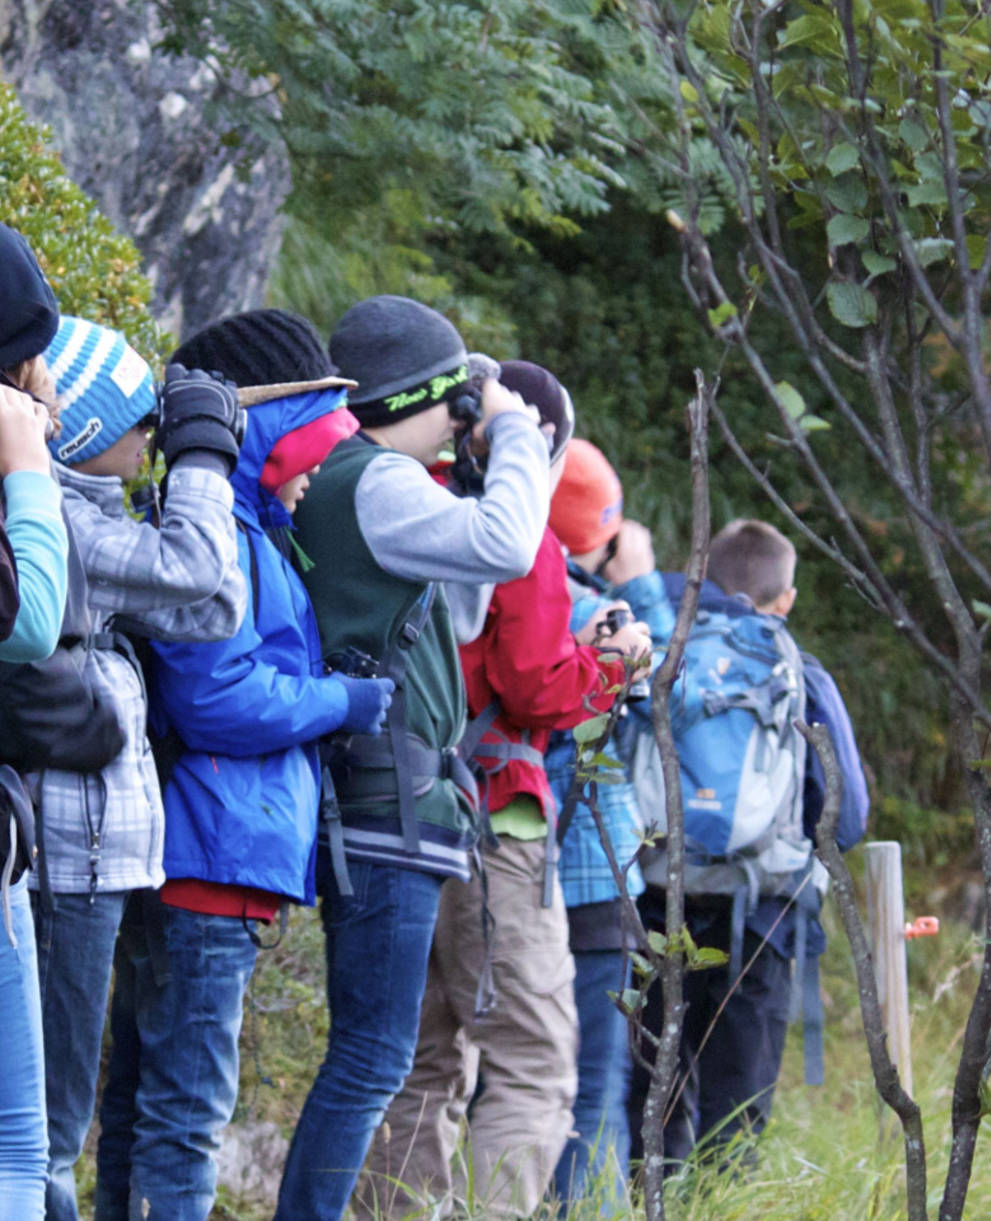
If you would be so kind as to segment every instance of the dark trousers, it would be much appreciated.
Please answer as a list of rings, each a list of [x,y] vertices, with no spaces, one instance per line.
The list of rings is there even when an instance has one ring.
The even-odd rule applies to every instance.
[[[679,1055],[679,1072],[664,1134],[665,1157],[674,1169],[700,1144],[719,1157],[737,1131],[757,1136],[767,1123],[782,1059],[790,997],[790,962],[751,931],[745,929],[743,947],[744,974],[734,990],[727,966],[688,972],[684,978],[684,998],[687,1006]],[[730,952],[730,906],[704,906],[686,902],[686,923],[696,943]],[[635,1065],[629,1103],[632,1158],[643,1158],[642,1122],[650,1075],[641,1065]],[[646,928],[664,931],[664,894],[649,887],[639,901]],[[661,1031],[662,993],[656,983],[649,994],[644,1024],[656,1035]]]

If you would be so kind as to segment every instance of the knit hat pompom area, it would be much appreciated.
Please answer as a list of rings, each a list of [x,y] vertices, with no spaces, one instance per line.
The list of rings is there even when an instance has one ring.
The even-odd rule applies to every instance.
[[[155,389],[149,366],[119,332],[76,317],[63,316],[45,357],[56,386],[61,435],[49,442],[50,451],[59,462],[77,464],[98,456],[156,410]]]
[[[55,335],[59,321],[59,311],[54,294],[25,238],[20,233],[0,223],[0,369],[11,369],[23,362],[42,353]]]
[[[456,328],[440,312],[406,297],[382,294],[357,303],[342,316],[330,339],[330,355],[343,375],[358,381],[358,389],[349,395],[349,405],[364,427],[378,427],[421,412],[444,400],[468,378],[468,353]]]
[[[549,527],[572,555],[585,555],[606,543],[618,533],[622,520],[623,493],[618,476],[602,452],[589,441],[573,438],[568,445],[566,462],[563,474],[550,506]]]
[[[319,333],[308,319],[291,311],[280,309],[259,309],[228,316],[203,329],[187,340],[174,352],[171,360],[188,368],[220,373],[239,388],[239,398],[244,406],[311,390],[349,386],[349,382],[339,376]]]

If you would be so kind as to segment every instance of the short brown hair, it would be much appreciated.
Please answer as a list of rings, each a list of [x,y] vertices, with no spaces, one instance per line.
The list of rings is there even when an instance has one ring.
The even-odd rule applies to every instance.
[[[767,606],[793,586],[796,557],[794,545],[771,524],[757,519],[736,519],[723,528],[711,541],[707,576],[729,595],[744,593],[757,608]]]

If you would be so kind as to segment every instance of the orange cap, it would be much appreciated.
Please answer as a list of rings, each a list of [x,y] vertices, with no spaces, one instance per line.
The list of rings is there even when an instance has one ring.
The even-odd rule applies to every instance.
[[[583,439],[571,439],[566,450],[565,469],[551,502],[549,520],[549,526],[572,555],[584,555],[609,541],[619,530],[622,520],[623,493],[619,477],[598,447]]]

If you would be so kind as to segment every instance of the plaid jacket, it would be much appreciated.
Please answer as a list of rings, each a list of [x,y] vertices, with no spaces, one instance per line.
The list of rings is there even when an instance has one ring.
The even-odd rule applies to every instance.
[[[246,586],[238,564],[231,489],[223,476],[198,466],[181,465],[171,472],[161,529],[133,520],[125,509],[122,486],[117,477],[85,475],[57,465],[73,537],[89,581],[88,599],[95,634],[107,630],[118,615],[127,627],[162,640],[215,640],[232,635],[240,624],[246,605]],[[164,817],[156,772],[146,734],[147,707],[141,674],[125,652],[107,648],[87,648],[83,667],[97,689],[114,700],[126,742],[121,752],[101,773],[89,776],[51,769],[30,778],[31,795],[42,810],[46,863],[53,892],[113,891],[161,885]]]

